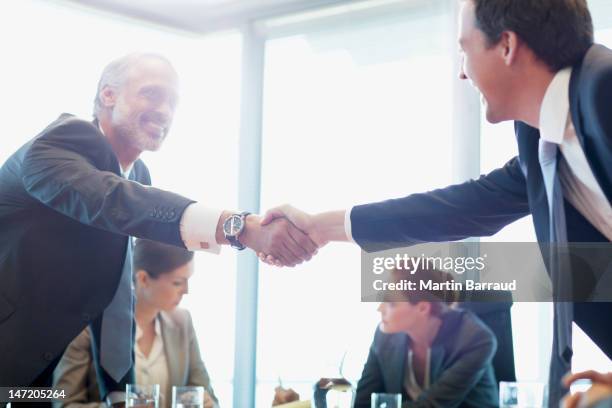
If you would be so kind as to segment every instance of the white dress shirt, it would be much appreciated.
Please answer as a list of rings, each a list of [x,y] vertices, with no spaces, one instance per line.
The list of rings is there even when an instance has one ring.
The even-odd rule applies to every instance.
[[[569,85],[572,69],[567,68],[558,72],[547,89],[541,106],[540,119],[540,135],[543,140],[558,144],[563,157],[559,164],[559,174],[564,196],[591,224],[607,238],[612,241],[612,208],[596,179],[587,160],[576,134],[569,110]],[[344,225],[346,234],[350,241],[354,241],[352,235],[352,228],[350,216],[352,208],[346,211]]]
[[[407,358],[405,370],[404,386],[407,393],[413,401],[416,401],[421,393],[430,387],[430,372],[431,350],[429,347],[426,354],[425,369],[422,387],[417,381],[414,368],[414,355],[413,350],[409,350],[407,354]]]
[[[559,163],[559,175],[564,197],[600,232],[607,238],[612,241],[612,207],[596,179],[587,160],[576,133],[571,117],[569,107],[569,85],[572,69],[567,68],[558,72],[553,79],[546,92],[542,103],[540,117],[540,136],[545,141],[557,144],[563,156]]]
[[[137,384],[160,384],[160,392],[165,392],[169,379],[169,375],[160,324],[159,317],[155,318],[155,336],[151,350],[147,357],[140,349],[138,342],[142,337],[143,333],[137,323],[136,325],[135,356],[135,378]],[[160,395],[160,407],[169,406],[166,403],[171,396]]]
[[[184,212],[180,222],[180,230],[181,238],[186,248],[192,251],[201,250],[218,254],[221,246],[216,242],[216,234],[217,226],[223,210],[208,207],[200,203],[196,202],[188,206]]]

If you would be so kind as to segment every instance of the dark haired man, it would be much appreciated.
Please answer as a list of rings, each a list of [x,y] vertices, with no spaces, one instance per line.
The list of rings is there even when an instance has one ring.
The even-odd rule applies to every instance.
[[[612,237],[612,51],[600,45],[593,45],[593,27],[586,0],[463,0],[460,16],[461,79],[468,79],[481,93],[488,121],[494,123],[514,119],[519,153],[503,167],[477,179],[422,194],[413,194],[403,198],[357,206],[347,211],[333,211],[312,216],[287,205],[269,211],[263,222],[285,216],[311,236],[320,245],[333,241],[353,240],[367,251],[405,246],[427,241],[452,241],[474,236],[490,236],[508,224],[532,213],[538,240],[545,247],[545,243],[590,242],[610,243]],[[580,303],[556,302],[555,307],[555,330],[550,376],[550,406],[556,406],[565,391],[560,382],[562,375],[569,370],[571,359],[571,319],[581,326],[608,356],[612,358],[612,333],[609,329],[609,317],[612,313],[611,303]],[[571,271],[558,253],[542,251],[558,299],[567,300],[572,278],[580,280],[580,271]],[[274,263],[274,257],[261,257]]]

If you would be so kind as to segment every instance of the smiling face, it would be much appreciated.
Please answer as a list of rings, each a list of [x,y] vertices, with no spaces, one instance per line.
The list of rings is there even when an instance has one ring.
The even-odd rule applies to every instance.
[[[459,44],[461,56],[461,69],[459,75],[461,79],[467,79],[481,94],[481,99],[486,111],[486,119],[492,123],[513,119],[511,116],[512,90],[513,85],[508,64],[508,48],[503,39],[493,45],[489,44],[484,33],[477,27],[474,2],[470,0],[464,0],[462,4],[460,15]]]
[[[158,150],[168,134],[173,118],[178,98],[178,77],[173,68],[164,60],[152,57],[143,57],[130,67],[122,84],[116,89],[108,85],[101,91],[102,97],[106,102],[106,107],[111,109],[110,114],[111,125],[118,138],[124,143],[139,151],[154,151]]]
[[[188,282],[194,271],[194,265],[193,260],[169,272],[160,274],[157,278],[151,277],[148,273],[143,270],[137,271],[137,285],[138,301],[145,301],[158,310],[169,311],[173,310],[178,306],[184,295],[188,293]]]

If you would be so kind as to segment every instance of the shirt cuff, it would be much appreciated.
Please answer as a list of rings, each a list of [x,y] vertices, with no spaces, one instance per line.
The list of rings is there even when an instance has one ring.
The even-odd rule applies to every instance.
[[[217,254],[220,252],[221,247],[216,241],[216,232],[218,223],[223,211],[218,209],[210,208],[196,202],[188,206],[183,213],[180,223],[180,230],[181,238],[185,246],[188,250],[195,251],[201,250]]]
[[[345,233],[349,241],[355,243],[355,242],[352,235],[352,231],[351,214],[353,207],[350,208],[345,211],[344,225]]]

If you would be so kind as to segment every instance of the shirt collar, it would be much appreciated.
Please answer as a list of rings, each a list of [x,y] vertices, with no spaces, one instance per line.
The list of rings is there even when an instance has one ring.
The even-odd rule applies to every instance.
[[[122,168],[121,167],[122,171],[122,177],[126,179],[129,179],[130,174],[133,167],[133,165],[130,165],[124,172]]]
[[[156,336],[161,336],[161,327],[160,323],[159,314],[155,319],[155,326],[154,328]],[[142,337],[143,333],[138,324],[136,322],[136,332],[135,337],[136,335],[136,341],[137,341]]]
[[[547,89],[542,104],[540,114],[540,135],[543,140],[558,144],[562,143],[565,132],[569,110],[569,85],[572,69],[568,67],[557,72]]]

